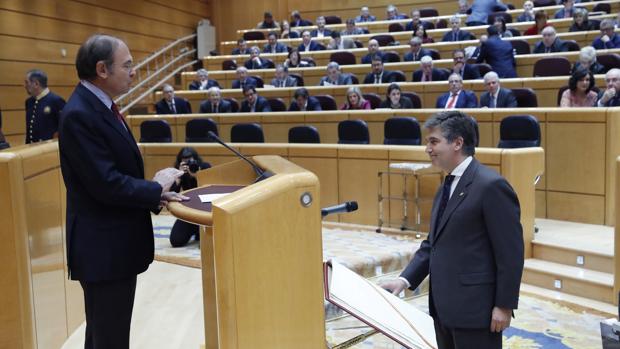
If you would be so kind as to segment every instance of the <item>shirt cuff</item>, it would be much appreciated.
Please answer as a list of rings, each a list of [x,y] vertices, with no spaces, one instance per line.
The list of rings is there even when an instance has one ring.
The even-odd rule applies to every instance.
[[[406,279],[403,277],[398,277],[398,279],[402,280],[405,284],[407,289],[409,289],[411,286],[410,282]]]

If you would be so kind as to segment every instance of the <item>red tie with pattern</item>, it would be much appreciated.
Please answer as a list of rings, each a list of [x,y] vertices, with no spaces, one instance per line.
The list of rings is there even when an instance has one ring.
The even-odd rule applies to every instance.
[[[448,102],[446,106],[446,109],[451,109],[453,108],[456,101],[457,95],[458,94],[452,94],[449,101]]]
[[[120,112],[116,104],[114,103],[112,103],[111,108],[116,117],[123,127],[123,128],[127,129],[124,119],[123,115]]]

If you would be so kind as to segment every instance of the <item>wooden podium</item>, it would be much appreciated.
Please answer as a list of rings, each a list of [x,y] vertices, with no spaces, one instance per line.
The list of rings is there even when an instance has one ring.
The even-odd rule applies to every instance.
[[[192,199],[188,202],[168,204],[168,208],[177,218],[201,225],[201,249],[206,349],[251,348],[255,349],[292,348],[326,348],[323,293],[321,220],[318,178],[312,173],[278,156],[256,156],[252,159],[262,168],[275,175],[255,184],[256,173],[246,161],[238,160],[198,172],[198,188],[184,192]],[[198,194],[232,192],[224,197],[214,200],[212,205],[199,202]]]

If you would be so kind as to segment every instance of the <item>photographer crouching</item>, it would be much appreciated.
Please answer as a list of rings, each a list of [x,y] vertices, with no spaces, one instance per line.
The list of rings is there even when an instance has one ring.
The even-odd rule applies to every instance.
[[[200,170],[206,169],[211,167],[209,163],[203,161],[194,148],[190,147],[183,147],[177,155],[174,167],[185,172],[182,176],[176,179],[176,181],[171,187],[171,191],[179,192],[195,188],[197,187],[197,180],[195,174]],[[199,226],[180,220],[176,220],[171,230],[170,238],[170,242],[173,247],[181,247],[186,245],[193,235],[196,241],[199,241]]]

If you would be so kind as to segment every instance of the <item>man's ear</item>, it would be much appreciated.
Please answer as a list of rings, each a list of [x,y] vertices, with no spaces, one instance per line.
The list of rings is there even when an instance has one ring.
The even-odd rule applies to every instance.
[[[455,149],[456,150],[460,151],[463,147],[464,143],[464,139],[460,136],[453,141],[453,142]]]
[[[97,76],[103,79],[105,79],[108,77],[109,73],[109,71],[104,61],[98,61],[96,64],[96,68]]]

